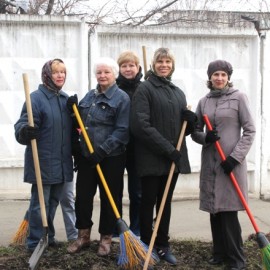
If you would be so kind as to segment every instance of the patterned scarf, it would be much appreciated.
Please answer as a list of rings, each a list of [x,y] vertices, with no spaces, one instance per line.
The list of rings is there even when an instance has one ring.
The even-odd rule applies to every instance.
[[[54,60],[50,60],[44,64],[41,75],[43,84],[50,90],[56,92],[58,92],[62,89],[55,85],[55,84],[52,79],[52,70],[51,65],[53,62],[53,61],[57,60],[62,63],[65,63],[60,59],[52,59]]]

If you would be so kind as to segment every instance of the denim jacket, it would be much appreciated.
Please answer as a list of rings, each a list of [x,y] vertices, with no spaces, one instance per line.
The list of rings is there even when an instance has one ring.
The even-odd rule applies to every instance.
[[[94,150],[100,148],[105,151],[107,156],[115,156],[124,152],[129,139],[129,124],[130,102],[129,96],[115,84],[103,93],[99,93],[96,89],[90,90],[80,102],[79,105],[79,111]],[[83,138],[81,138],[81,147],[83,156],[88,157],[90,153],[86,144]]]

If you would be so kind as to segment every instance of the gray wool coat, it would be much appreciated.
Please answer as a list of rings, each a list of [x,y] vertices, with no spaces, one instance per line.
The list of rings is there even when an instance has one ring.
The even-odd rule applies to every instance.
[[[226,211],[234,211],[243,210],[244,208],[232,183],[229,176],[225,174],[220,164],[221,159],[215,147],[215,144],[206,144],[205,141],[206,134],[205,125],[203,118],[204,114],[208,115],[210,122],[216,129],[220,138],[219,142],[223,150],[226,157],[230,155],[240,163],[234,169],[234,173],[241,190],[246,200],[248,197],[246,156],[249,151],[255,136],[255,125],[249,107],[248,99],[245,94],[233,88],[229,88],[228,91],[222,90],[224,94],[219,96],[215,96],[210,92],[199,101],[196,111],[198,118],[198,123],[194,133],[191,136],[194,141],[202,145],[201,160],[200,185],[200,209],[214,214],[215,213]]]

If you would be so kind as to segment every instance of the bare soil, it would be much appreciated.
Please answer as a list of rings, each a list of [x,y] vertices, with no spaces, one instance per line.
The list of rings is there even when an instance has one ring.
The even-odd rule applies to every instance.
[[[106,257],[99,257],[96,253],[98,246],[98,241],[93,241],[90,247],[77,254],[71,255],[67,254],[66,250],[68,243],[64,241],[58,248],[47,248],[40,261],[38,268],[40,270],[82,270],[86,269],[101,270],[108,270],[121,269],[117,264],[117,256],[119,252],[119,243],[113,242],[112,247],[112,251],[110,255]],[[175,269],[189,270],[200,269],[216,269],[226,269],[225,266],[210,266],[207,262],[211,255],[212,244],[209,242],[204,242],[193,240],[181,241],[171,241],[171,248],[178,260],[178,266],[172,266],[163,261],[160,262],[153,268],[158,270]],[[11,246],[7,247],[0,247],[0,270],[21,270],[28,269],[28,261],[31,255],[24,246]],[[244,244],[244,249],[247,260],[247,269],[251,270],[262,269],[261,252],[255,239],[255,235],[253,233]],[[269,239],[270,234],[266,234],[267,238]]]

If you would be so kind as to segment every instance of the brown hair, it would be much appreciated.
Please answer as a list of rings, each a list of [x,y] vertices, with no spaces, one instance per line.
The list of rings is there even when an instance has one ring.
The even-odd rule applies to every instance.
[[[132,61],[133,62],[138,66],[139,66],[139,58],[134,52],[130,51],[124,51],[126,52],[122,52],[119,56],[117,62],[119,66],[119,67],[124,63]]]
[[[172,60],[172,70],[171,74],[168,75],[171,76],[175,69],[175,59],[173,55],[169,49],[167,48],[162,48],[164,47],[157,49],[154,54],[152,62],[152,68],[154,71],[155,73],[155,65],[157,61],[161,58],[165,58],[164,57],[171,59],[169,60]]]

